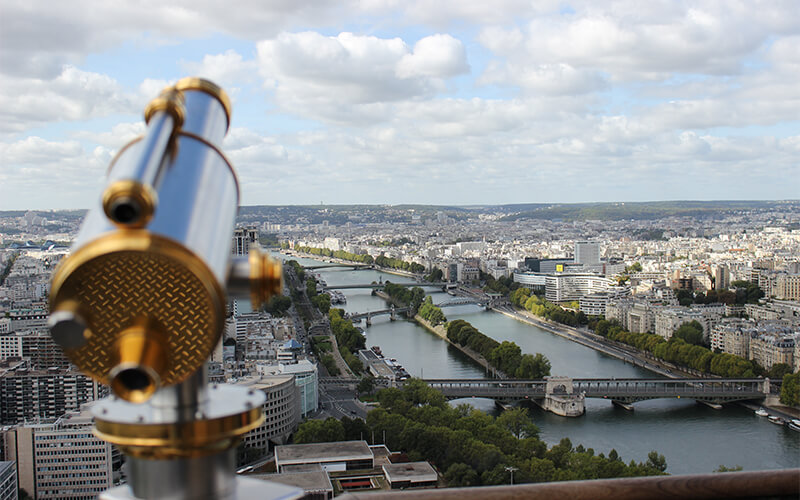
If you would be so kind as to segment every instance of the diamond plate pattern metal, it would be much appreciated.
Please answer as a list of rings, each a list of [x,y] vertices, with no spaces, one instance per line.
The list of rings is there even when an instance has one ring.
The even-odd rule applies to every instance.
[[[170,363],[162,377],[162,385],[170,385],[181,382],[205,362],[219,339],[218,320],[215,303],[204,283],[178,259],[153,252],[121,251],[99,256],[83,264],[64,282],[58,295],[74,297],[82,306],[88,315],[92,335],[84,347],[65,351],[71,361],[87,374],[108,384],[108,374],[114,363],[113,348],[119,334],[134,323],[137,318],[145,317],[155,319],[163,326],[167,341],[167,357]]]

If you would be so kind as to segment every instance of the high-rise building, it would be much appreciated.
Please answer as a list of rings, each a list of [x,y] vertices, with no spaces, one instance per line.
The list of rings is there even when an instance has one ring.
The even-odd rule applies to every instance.
[[[593,265],[597,265],[600,263],[599,244],[582,241],[584,242],[575,242],[574,263],[581,264],[589,266]]]
[[[731,277],[730,270],[727,265],[719,265],[715,270],[715,277],[714,288],[717,290],[727,290],[730,286],[731,281]]]
[[[0,425],[15,425],[25,421],[40,419],[55,419],[70,411],[77,411],[82,404],[104,397],[108,390],[82,373],[65,371],[57,368],[45,370],[32,370],[19,368],[0,374]]]
[[[87,409],[82,412],[72,412],[48,423],[18,425],[8,430],[5,435],[6,456],[10,459],[16,461],[19,486],[36,499],[95,499],[97,495],[113,486],[113,469],[119,455],[110,444],[96,437],[92,432],[92,418]]]
[[[17,477],[16,468],[16,463],[12,461],[0,461],[0,500],[18,500],[18,494]],[[0,443],[1,446],[4,443]]]
[[[69,369],[71,365],[69,361],[64,355],[62,349],[52,340],[52,336],[48,332],[41,330],[18,331],[10,334],[0,335],[0,360],[12,357],[25,358],[29,360],[31,369],[47,369],[55,367],[65,370]]]
[[[250,246],[258,242],[259,236],[257,229],[247,228],[235,228],[232,239],[232,255],[248,255],[249,253]]]

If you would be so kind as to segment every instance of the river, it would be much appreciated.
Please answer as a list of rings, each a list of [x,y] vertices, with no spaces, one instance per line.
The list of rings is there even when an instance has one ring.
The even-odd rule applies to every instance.
[[[669,474],[710,473],[722,464],[729,467],[740,465],[746,470],[758,470],[797,467],[800,462],[800,434],[756,416],[751,411],[737,405],[725,405],[722,410],[715,410],[690,400],[664,399],[638,402],[633,413],[613,406],[610,401],[586,399],[586,415],[578,418],[563,418],[532,406],[531,414],[545,441],[552,446],[567,436],[575,446],[580,445],[607,454],[613,447],[625,461],[645,461],[649,452],[654,449],[666,457]],[[443,309],[448,319],[464,319],[489,336],[499,341],[510,340],[521,346],[523,353],[541,352],[551,361],[551,374],[577,377],[624,377],[655,378],[652,373],[610,357],[536,327],[517,321],[502,314],[468,305]],[[397,359],[413,376],[428,378],[475,378],[485,376],[483,369],[448,344],[411,321],[390,321],[388,316],[378,316],[366,330],[367,346],[380,345],[385,356]],[[368,270],[331,269],[318,271],[330,285],[369,283],[380,279],[396,282],[411,282],[409,278]],[[385,302],[366,289],[343,290],[348,300],[344,308],[349,312],[364,312],[386,308]],[[473,405],[485,411],[496,411],[490,400],[470,400]],[[435,303],[452,297],[442,292],[431,293]],[[303,265],[320,265],[319,261],[296,258]]]

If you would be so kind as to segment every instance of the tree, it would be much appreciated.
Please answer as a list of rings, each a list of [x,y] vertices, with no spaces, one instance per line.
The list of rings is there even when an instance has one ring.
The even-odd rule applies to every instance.
[[[528,437],[538,437],[539,429],[534,425],[530,416],[526,408],[517,407],[506,410],[497,418],[496,423],[510,432],[518,439],[522,439]]]
[[[732,467],[728,467],[724,465],[720,465],[714,472],[734,472],[743,470],[743,468],[741,465],[737,465]]]
[[[667,465],[664,455],[660,454],[655,451],[651,451],[648,455],[648,459],[645,465],[652,468],[662,472],[666,471]]]
[[[704,342],[704,338],[702,325],[698,321],[694,320],[683,324],[674,332],[673,336],[693,345],[702,345]]]
[[[374,388],[374,378],[370,376],[365,376],[358,382],[357,390],[359,394],[367,394],[372,392]]]
[[[345,430],[342,422],[332,417],[330,417],[325,420],[308,420],[300,424],[294,438],[295,443],[312,443],[342,441],[345,439]]]
[[[460,462],[451,465],[444,474],[444,477],[447,482],[449,487],[463,487],[476,486],[480,484],[478,475],[474,469],[468,465]]]
[[[796,406],[800,405],[800,372],[793,374],[786,374],[783,378],[780,396],[780,403],[790,406]]]
[[[779,379],[783,379],[786,374],[792,374],[792,368],[788,364],[782,363],[775,363],[770,369],[767,376],[771,379],[775,380]]]

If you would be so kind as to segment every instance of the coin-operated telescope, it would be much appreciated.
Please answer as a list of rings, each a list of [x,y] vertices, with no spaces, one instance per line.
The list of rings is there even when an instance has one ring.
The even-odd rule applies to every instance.
[[[129,486],[108,491],[104,498],[231,498],[247,489],[247,481],[235,480],[235,448],[243,435],[262,424],[263,393],[229,385],[208,386],[204,363],[222,336],[228,297],[251,298],[255,309],[281,290],[281,265],[256,249],[240,261],[231,258],[231,240],[240,198],[235,170],[219,148],[230,124],[231,104],[224,91],[209,81],[189,77],[164,90],[145,110],[146,134],[125,146],[111,163],[104,192],[87,214],[69,257],[56,269],[51,286],[49,329],[72,363],[92,378],[111,387],[114,396],[94,405],[95,434],[119,447],[128,457]]]

